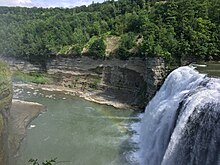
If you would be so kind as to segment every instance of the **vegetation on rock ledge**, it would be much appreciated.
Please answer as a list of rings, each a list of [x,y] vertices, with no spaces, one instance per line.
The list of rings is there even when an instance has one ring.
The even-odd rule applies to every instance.
[[[17,71],[13,73],[13,79],[17,80],[15,81],[20,81],[28,83],[31,82],[31,83],[44,84],[48,84],[53,81],[45,74],[41,73],[34,73],[36,72],[30,73],[25,73],[18,71]]]

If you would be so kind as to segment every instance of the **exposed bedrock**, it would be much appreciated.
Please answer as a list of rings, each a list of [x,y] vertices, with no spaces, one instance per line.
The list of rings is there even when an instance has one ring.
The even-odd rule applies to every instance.
[[[106,100],[115,101],[131,106],[134,108],[144,108],[148,102],[153,96],[162,82],[166,74],[164,60],[161,58],[139,58],[133,57],[128,59],[128,60],[110,59],[107,60],[95,59],[83,56],[78,58],[68,58],[58,57],[47,62],[47,65],[46,65],[48,76],[52,78],[54,85],[62,86],[85,92],[91,92],[96,96],[105,98]],[[3,58],[10,65],[13,70],[20,70],[26,72],[35,72],[41,70],[40,65],[33,65],[26,61],[18,60],[11,58]]]
[[[8,143],[8,123],[10,112],[11,103],[12,97],[12,86],[9,76],[8,78],[5,74],[6,70],[3,74],[3,70],[1,70],[0,73],[1,73],[0,80],[0,165],[6,165],[8,162],[8,156],[9,152]]]

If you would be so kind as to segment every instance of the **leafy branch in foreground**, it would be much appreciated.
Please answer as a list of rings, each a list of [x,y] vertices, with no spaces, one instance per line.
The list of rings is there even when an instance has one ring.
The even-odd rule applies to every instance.
[[[41,164],[38,162],[38,159],[31,159],[27,162],[32,163],[32,165],[51,165],[52,165],[57,162],[56,161],[57,158],[53,158],[55,159],[47,160],[46,161],[41,163]]]

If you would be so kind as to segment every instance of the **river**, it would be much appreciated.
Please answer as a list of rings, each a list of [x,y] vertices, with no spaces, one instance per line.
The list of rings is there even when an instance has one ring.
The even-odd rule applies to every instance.
[[[167,78],[161,88],[156,95],[147,106],[145,114],[141,115],[131,110],[120,110],[115,108],[86,101],[78,97],[73,96],[67,93],[43,91],[34,89],[16,88],[14,97],[23,100],[37,102],[47,106],[48,110],[33,121],[27,131],[27,135],[22,143],[17,156],[17,165],[25,165],[32,158],[42,161],[57,157],[57,164],[67,165],[162,165],[187,164],[187,163],[195,165],[208,164],[219,165],[220,160],[219,151],[220,138],[219,127],[219,121],[220,80],[215,78],[211,78],[197,72],[189,67],[181,67],[172,72]],[[219,69],[219,64],[197,65],[196,66],[199,71],[215,77],[220,76]],[[212,133],[207,134],[208,130],[212,130]],[[201,139],[196,141],[198,137]]]
[[[27,130],[27,135],[23,141],[16,157],[17,165],[27,165],[30,158],[37,159],[41,162],[53,158],[57,158],[57,164],[62,165],[109,165],[138,164],[132,154],[137,150],[137,145],[134,137],[135,137],[137,133],[133,127],[137,123],[141,120],[138,114],[131,110],[121,110],[114,108],[111,106],[101,105],[93,103],[67,93],[58,92],[44,91],[34,89],[20,88],[14,88],[14,98],[29,101],[37,102],[47,106],[47,111],[32,121]]]
[[[209,63],[198,64],[194,64],[194,65],[200,73],[203,73],[213,77],[220,77],[220,63],[213,63],[209,62]]]

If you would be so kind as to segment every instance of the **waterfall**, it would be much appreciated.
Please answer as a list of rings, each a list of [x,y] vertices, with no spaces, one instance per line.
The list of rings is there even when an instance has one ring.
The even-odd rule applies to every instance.
[[[140,150],[141,165],[220,165],[220,79],[207,77],[206,75],[200,74],[195,70],[188,66],[181,67],[173,71],[166,79],[162,87],[161,88],[147,106],[141,123]]]

